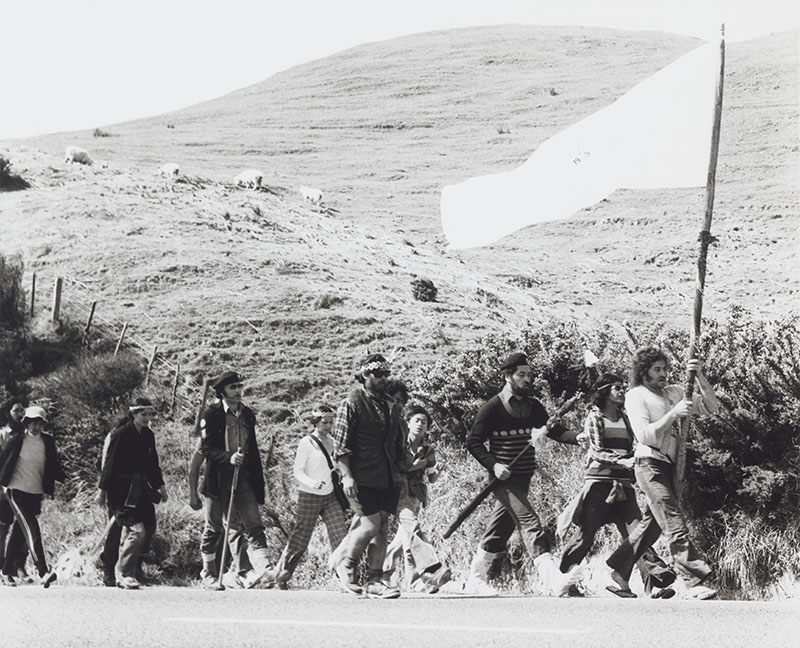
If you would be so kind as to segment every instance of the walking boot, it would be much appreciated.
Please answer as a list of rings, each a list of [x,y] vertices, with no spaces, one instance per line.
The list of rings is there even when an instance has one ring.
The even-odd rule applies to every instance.
[[[562,574],[553,556],[549,551],[541,554],[534,559],[534,563],[541,579],[544,591],[547,595],[560,596],[568,596],[571,585],[576,584],[580,577],[580,571],[576,565],[566,574]]]
[[[351,558],[343,557],[335,567],[335,572],[344,591],[358,595],[362,594],[363,588],[357,583],[355,572],[355,561]]]
[[[481,596],[495,596],[499,593],[495,588],[490,585],[488,579],[488,573],[497,554],[490,553],[480,548],[478,548],[470,566],[470,571],[464,587],[464,592]]]

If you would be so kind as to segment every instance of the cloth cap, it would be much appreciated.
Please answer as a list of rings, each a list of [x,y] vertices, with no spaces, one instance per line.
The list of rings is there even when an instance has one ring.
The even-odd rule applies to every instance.
[[[23,421],[37,419],[37,418],[42,419],[45,423],[49,421],[48,420],[44,408],[37,406],[29,406],[25,411],[25,413],[23,417]]]
[[[514,352],[508,356],[500,367],[501,371],[514,371],[519,365],[529,365],[528,360],[525,354],[520,352]]]
[[[220,376],[212,386],[214,390],[221,393],[225,386],[232,384],[242,382],[242,378],[236,371],[226,371]]]

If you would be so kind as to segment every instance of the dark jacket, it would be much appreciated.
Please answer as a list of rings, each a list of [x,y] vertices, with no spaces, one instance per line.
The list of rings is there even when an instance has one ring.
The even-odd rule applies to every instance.
[[[154,433],[147,426],[138,431],[132,419],[128,418],[111,432],[108,449],[100,478],[99,489],[106,491],[108,504],[111,509],[117,511],[127,508],[133,508],[158,502],[160,498],[157,491],[164,483],[156,447]]]
[[[208,497],[219,497],[223,488],[227,490],[232,482],[235,467],[229,461],[234,452],[226,451],[226,415],[222,401],[213,404],[204,411],[201,421],[201,448],[207,463],[201,487],[201,493]],[[258,503],[263,504],[265,500],[265,485],[262,464],[255,433],[256,420],[253,411],[243,404],[240,416],[244,417],[249,430],[245,454],[244,466]]]
[[[44,494],[53,496],[55,481],[65,482],[66,476],[58,456],[54,438],[50,434],[41,433],[45,448],[45,461],[43,483]],[[14,434],[10,439],[0,455],[0,486],[7,486],[12,478],[19,456],[25,434]]]

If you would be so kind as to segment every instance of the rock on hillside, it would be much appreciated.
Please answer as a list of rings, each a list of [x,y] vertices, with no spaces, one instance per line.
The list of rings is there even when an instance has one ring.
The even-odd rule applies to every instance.
[[[529,228],[490,248],[448,253],[437,222],[440,186],[520,164],[544,139],[601,107],[699,43],[693,38],[597,29],[506,26],[428,33],[365,45],[288,70],[248,89],[168,115],[103,128],[112,136],[93,139],[91,131],[50,135],[8,144],[5,154],[34,189],[0,195],[5,228],[3,252],[19,251],[44,282],[58,275],[70,276],[73,299],[100,300],[99,313],[116,322],[131,321],[141,339],[191,371],[237,366],[254,378],[256,393],[268,401],[275,421],[290,415],[293,404],[328,393],[338,397],[347,383],[354,358],[367,350],[405,346],[405,366],[451,353],[485,332],[551,316],[570,317],[590,326],[599,321],[659,319],[688,324],[691,318],[696,239],[706,203],[702,189],[619,193],[567,220]],[[780,316],[798,304],[797,225],[800,209],[797,33],[787,33],[729,46],[714,233],[720,239],[710,254],[706,314],[719,315],[734,302],[769,316]],[[61,155],[67,143],[87,148],[98,163],[92,168],[64,165]],[[265,186],[259,192],[234,187],[231,179],[244,168],[262,168]],[[430,277],[438,287],[438,303],[416,302],[411,295],[411,280]],[[167,184],[155,172],[163,162],[178,162],[184,176]],[[322,188],[324,205],[302,202],[301,184]]]

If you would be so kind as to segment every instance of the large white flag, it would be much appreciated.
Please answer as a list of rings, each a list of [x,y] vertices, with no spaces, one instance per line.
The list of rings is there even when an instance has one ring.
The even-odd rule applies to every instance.
[[[612,104],[587,117],[544,142],[523,165],[515,170],[472,178],[462,183],[443,187],[441,203],[442,227],[453,249],[487,245],[525,226],[566,217],[605,198],[618,188],[654,188],[704,186],[707,178],[714,111],[716,81],[720,71],[719,46],[710,42],[690,52],[636,86]]]

